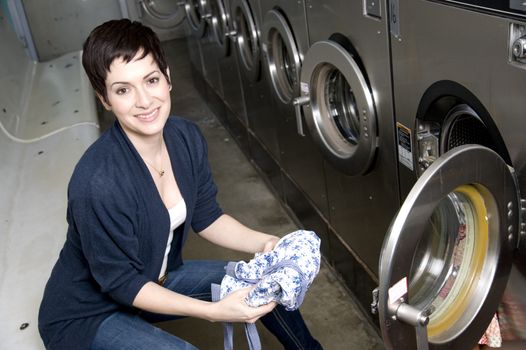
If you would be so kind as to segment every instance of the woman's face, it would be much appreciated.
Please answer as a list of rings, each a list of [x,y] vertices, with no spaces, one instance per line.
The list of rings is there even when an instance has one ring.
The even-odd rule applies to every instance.
[[[133,140],[140,138],[162,135],[162,131],[170,112],[171,103],[170,96],[171,86],[150,54],[140,59],[142,52],[138,53],[128,64],[120,58],[115,59],[111,65],[105,81],[106,85],[108,101],[100,98],[106,109],[110,110],[114,113],[127,135]]]

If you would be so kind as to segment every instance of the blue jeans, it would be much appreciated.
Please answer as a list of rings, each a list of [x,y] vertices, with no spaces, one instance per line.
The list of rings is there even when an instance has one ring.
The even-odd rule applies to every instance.
[[[116,312],[102,322],[91,345],[90,350],[110,350],[121,349],[148,350],[179,349],[190,350],[196,348],[185,341],[156,327],[151,323],[177,319],[182,317],[162,315],[144,312],[137,314],[122,312]],[[176,270],[170,272],[164,286],[173,291],[191,297],[207,301],[211,301],[211,283],[220,284],[225,272],[224,267],[227,263],[220,261],[191,260],[186,262]],[[261,321],[270,332],[275,335],[285,349],[302,349],[309,350],[322,349],[321,345],[312,337],[299,311],[287,311],[279,304],[272,312],[262,317]]]

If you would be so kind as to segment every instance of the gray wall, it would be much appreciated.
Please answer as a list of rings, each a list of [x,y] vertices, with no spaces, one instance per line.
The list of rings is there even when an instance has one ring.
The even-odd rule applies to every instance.
[[[122,17],[119,0],[23,0],[23,4],[40,61],[45,61],[67,53],[80,50],[85,39],[89,33],[94,27],[103,22],[112,19]]]

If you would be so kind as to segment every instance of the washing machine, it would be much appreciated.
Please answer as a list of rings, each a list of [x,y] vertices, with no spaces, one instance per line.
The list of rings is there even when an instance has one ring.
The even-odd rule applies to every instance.
[[[480,338],[497,310],[504,341],[517,341],[516,348],[525,348],[526,297],[516,290],[525,284],[524,221],[524,194],[526,190],[526,147],[522,141],[526,128],[526,120],[523,115],[526,108],[526,6],[523,1],[461,1],[395,0],[390,2],[390,18],[393,82],[400,185],[403,202],[386,235],[379,266],[378,308],[383,339],[388,349],[471,349]]]
[[[200,0],[199,3],[201,11],[201,17],[204,23],[203,31],[199,33],[198,39],[201,50],[202,58],[202,79],[204,89],[199,89],[203,98],[207,103],[210,108],[219,119],[224,119],[225,109],[223,102],[223,88],[219,63],[219,59],[223,56],[223,48],[217,43],[215,29],[213,25],[215,18],[217,18],[219,9],[215,0]]]
[[[180,5],[184,8],[186,19],[184,28],[190,62],[191,72],[196,88],[201,94],[206,94],[206,87],[204,79],[204,69],[202,45],[201,43],[202,39],[205,35],[207,27],[207,21],[204,15],[206,11],[206,2],[203,0],[186,0]]]
[[[133,20],[139,21],[153,29],[162,41],[184,38],[185,34],[184,29],[182,24],[185,19],[185,12],[183,7],[177,1],[163,0],[119,0],[121,10],[123,17]]]
[[[232,17],[230,12],[231,8],[229,0],[208,0],[211,14],[210,25],[213,38],[213,44],[217,53],[217,64],[219,68],[222,92],[221,97],[225,108],[222,121],[229,131],[240,145],[242,150],[248,154],[248,145],[247,132],[248,126],[241,82],[238,66],[237,56],[235,50],[235,34],[233,30]]]
[[[285,200],[303,226],[316,231],[323,241],[322,248],[327,257],[328,251],[327,227],[328,207],[322,154],[313,140],[308,127],[298,131],[294,101],[300,94],[300,82],[301,64],[305,54],[309,47],[309,40],[304,1],[273,0],[260,2],[263,21],[261,32],[263,70],[270,82],[270,101],[275,111],[277,132],[280,155],[280,165],[283,170],[283,183]]]
[[[323,154],[329,212],[331,261],[364,306],[369,304],[370,298],[367,294],[373,289],[378,273],[378,261],[385,233],[399,206],[398,175],[394,135],[394,123],[390,64],[388,20],[385,1],[355,1],[333,0],[320,1],[306,0],[306,13],[309,31],[310,47],[304,57],[300,80],[300,96],[295,103],[303,105],[303,116],[298,115],[298,129],[308,128],[319,150]]]
[[[272,188],[276,190],[279,196],[283,199],[283,194],[281,182],[281,171],[279,167],[279,151],[275,113],[270,102],[270,85],[266,75],[262,74],[260,33],[262,22],[262,17],[260,7],[260,1],[252,0],[231,0],[230,5],[231,20],[235,37],[235,46],[237,55],[248,124],[248,138],[251,158],[270,182]]]

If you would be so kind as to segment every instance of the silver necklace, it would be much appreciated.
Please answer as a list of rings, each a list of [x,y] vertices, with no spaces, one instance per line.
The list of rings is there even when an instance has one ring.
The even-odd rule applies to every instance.
[[[159,174],[159,177],[161,177],[165,174],[165,170],[163,169],[162,160],[162,153],[161,156],[161,168],[160,170],[158,169],[154,166],[149,161],[144,158],[143,158],[144,160],[147,164],[148,165]],[[164,142],[162,142],[161,148],[161,152],[163,152],[164,148]]]

